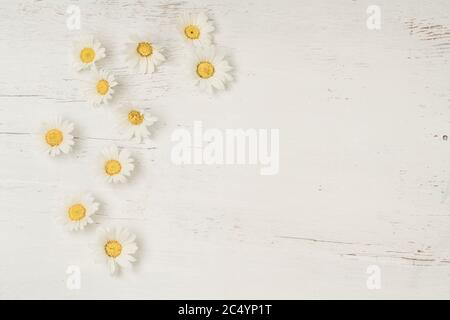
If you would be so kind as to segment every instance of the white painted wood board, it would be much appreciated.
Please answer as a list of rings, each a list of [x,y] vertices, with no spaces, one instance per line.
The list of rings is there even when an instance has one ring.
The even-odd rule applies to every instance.
[[[255,298],[450,298],[450,219],[449,178],[450,142],[443,137],[450,134],[449,84],[450,58],[450,1],[363,1],[357,0],[281,1],[1,1],[0,6],[0,298],[136,298],[140,299]],[[73,3],[81,8],[81,32],[93,34],[106,46],[108,57],[99,63],[116,73],[120,86],[115,102],[130,97],[141,102],[160,118],[151,147],[135,146],[117,136],[110,112],[91,108],[84,99],[80,77],[71,70],[69,53],[72,40],[80,33],[66,29],[66,9]],[[170,161],[171,133],[178,127],[190,128],[197,119],[207,128],[276,128],[280,130],[280,170],[277,176],[260,176],[258,166],[176,166]],[[62,197],[81,190],[90,190],[101,200],[102,208],[97,225],[126,225],[139,236],[139,262],[132,271],[111,279],[103,266],[94,264],[88,244],[95,239],[94,227],[76,235],[65,232],[53,220]],[[210,97],[198,91],[185,73],[186,49],[175,31],[176,17],[183,12],[205,10],[217,25],[216,43],[229,52],[237,80],[228,91]],[[131,74],[121,61],[121,49],[130,33],[148,30],[158,33],[168,53],[168,61],[151,77]],[[52,160],[37,152],[33,133],[41,122],[59,114],[77,124],[77,147],[71,156]],[[138,162],[137,176],[127,185],[111,187],[94,178],[99,150],[112,143],[129,148]],[[66,268],[72,264],[81,267],[82,283],[80,290],[68,290]],[[381,8],[381,30],[368,30],[366,7],[375,4]],[[373,264],[381,270],[381,289],[368,290],[366,269]]]

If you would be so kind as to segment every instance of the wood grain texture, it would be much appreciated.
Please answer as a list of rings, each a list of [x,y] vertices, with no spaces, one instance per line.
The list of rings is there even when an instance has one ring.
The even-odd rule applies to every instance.
[[[437,298],[450,298],[450,177],[449,104],[450,38],[449,1],[377,1],[382,13],[382,30],[373,31],[366,29],[366,9],[373,2],[356,0],[208,1],[24,1],[2,1],[0,5],[0,284],[0,298]],[[160,118],[152,145],[135,146],[116,134],[110,111],[90,108],[83,97],[83,79],[70,69],[69,47],[79,32],[66,29],[66,9],[71,3],[81,7],[82,33],[93,33],[107,49],[107,56],[99,65],[116,73],[120,88],[114,102],[130,98],[141,102]],[[170,160],[171,134],[176,127],[191,128],[195,119],[212,128],[280,128],[280,174],[262,177],[257,166],[175,166]],[[134,270],[112,279],[101,265],[95,265],[88,244],[95,238],[94,227],[81,234],[68,234],[53,222],[59,204],[64,195],[89,189],[102,203],[98,225],[124,224],[137,234],[140,250]],[[237,81],[225,92],[212,97],[198,92],[185,74],[186,49],[174,28],[176,17],[183,12],[205,10],[217,24],[216,43],[229,53]],[[131,74],[120,59],[121,48],[130,33],[147,30],[157,33],[167,50],[168,60],[153,77]],[[34,132],[41,122],[58,114],[76,123],[77,146],[72,156],[51,160],[37,152]],[[129,148],[138,162],[137,174],[127,186],[108,186],[94,177],[99,150],[112,143]],[[79,265],[82,273],[81,290],[67,290],[65,270],[70,265]],[[368,290],[366,268],[372,264],[381,267],[381,290]]]

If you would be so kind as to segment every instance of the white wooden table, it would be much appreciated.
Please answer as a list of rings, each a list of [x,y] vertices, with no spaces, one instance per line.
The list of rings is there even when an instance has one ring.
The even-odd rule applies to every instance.
[[[0,8],[0,298],[357,298],[450,298],[450,141],[444,138],[450,134],[450,1],[389,0],[231,1],[1,1]],[[280,132],[280,174],[262,177],[257,166],[174,165],[170,159],[172,131],[180,127],[191,128],[197,119],[210,128],[278,128]],[[80,33],[94,34],[106,48],[108,57],[99,64],[115,72],[121,85],[116,100],[131,97],[139,101],[159,117],[152,146],[135,146],[117,136],[109,112],[87,106],[78,75],[71,71],[69,53],[72,40]],[[111,278],[102,265],[96,265],[88,245],[95,239],[95,225],[84,233],[68,234],[53,219],[63,196],[89,189],[103,204],[96,225],[125,225],[137,234],[140,249],[134,270]],[[237,81],[227,91],[212,97],[198,92],[184,72],[185,48],[174,27],[178,14],[204,9],[217,25],[216,42],[230,53]],[[120,51],[130,33],[147,30],[158,33],[170,59],[151,77],[131,74],[122,63]],[[70,157],[51,159],[37,152],[33,133],[41,122],[59,114],[77,124],[77,147]],[[130,149],[138,162],[137,176],[127,185],[109,186],[94,177],[99,150],[113,143]],[[81,9],[81,31],[68,30],[66,9],[73,3]],[[381,10],[381,30],[368,30],[366,8],[377,4]],[[73,264],[81,269],[81,289],[68,290],[66,269]],[[367,269],[376,273],[382,287],[370,290]]]

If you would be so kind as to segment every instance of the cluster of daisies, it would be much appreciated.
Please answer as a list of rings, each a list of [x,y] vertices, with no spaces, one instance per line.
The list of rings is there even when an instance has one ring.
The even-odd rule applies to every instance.
[[[231,73],[232,68],[224,54],[218,50],[213,44],[213,33],[215,30],[213,23],[203,12],[198,14],[185,14],[178,19],[178,29],[185,41],[190,44],[193,49],[193,56],[192,61],[189,66],[189,72],[194,81],[201,90],[211,93],[215,90],[224,90],[227,84],[233,80]]]
[[[232,80],[230,73],[231,67],[223,54],[217,52],[212,43],[212,34],[215,29],[212,22],[204,13],[183,15],[178,21],[178,27],[183,38],[193,46],[194,59],[191,68],[191,73],[200,88],[208,92],[225,89],[226,83]],[[109,105],[114,93],[114,89],[118,84],[113,74],[106,70],[97,68],[97,62],[107,56],[102,44],[90,35],[80,39],[73,45],[73,67],[77,72],[88,71],[89,75],[86,92],[89,103],[93,106]],[[133,255],[137,252],[136,237],[125,228],[119,227],[107,228],[99,227],[98,232],[98,240],[94,247],[97,262],[107,263],[111,274],[115,274],[119,267],[127,268],[136,260]],[[131,36],[124,49],[125,61],[129,68],[137,73],[150,74],[156,71],[157,67],[166,60],[163,54],[164,50],[153,37],[139,36]],[[150,128],[158,119],[134,103],[128,102],[114,108],[117,118],[117,126],[123,137],[136,143],[148,142],[150,135]],[[66,199],[58,220],[71,231],[81,231],[94,222],[93,217],[99,209],[99,204],[90,193],[84,193]],[[46,153],[53,157],[70,153],[75,143],[73,132],[74,124],[58,117],[44,124],[39,135],[39,140]],[[102,150],[98,170],[108,183],[125,183],[134,170],[134,160],[126,149],[120,149],[113,145]]]

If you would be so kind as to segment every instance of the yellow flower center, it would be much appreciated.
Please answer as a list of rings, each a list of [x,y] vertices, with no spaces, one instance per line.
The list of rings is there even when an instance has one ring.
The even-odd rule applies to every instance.
[[[118,257],[121,253],[122,249],[122,246],[118,241],[114,240],[109,240],[105,245],[104,249],[105,249],[106,254],[110,257],[114,258]]]
[[[110,176],[116,175],[117,174],[121,172],[122,167],[120,162],[116,160],[108,160],[105,165],[105,172]]]
[[[203,61],[205,62],[200,62],[197,66],[197,72],[198,76],[204,79],[205,79],[209,78],[213,76],[215,71],[214,66],[209,62]]]
[[[96,55],[94,50],[91,48],[83,48],[80,53],[80,58],[83,63],[90,63],[94,60]]]
[[[73,205],[69,208],[68,213],[69,219],[73,221],[78,221],[82,219],[86,216],[86,208],[81,204],[78,203]]]
[[[98,81],[96,88],[97,92],[101,95],[106,95],[109,90],[109,84],[107,80],[101,79],[103,80]]]
[[[192,40],[198,39],[200,36],[200,31],[198,27],[193,25],[188,25],[184,30],[186,37]]]
[[[45,136],[46,143],[52,147],[57,146],[61,144],[63,140],[63,132],[58,129],[52,129],[48,131],[47,132]]]
[[[144,120],[144,114],[140,113],[139,111],[133,110],[128,113],[128,120],[131,124],[136,125],[141,125]]]
[[[137,47],[137,51],[142,57],[146,57],[150,56],[153,52],[153,48],[151,44],[147,42],[140,42]]]

